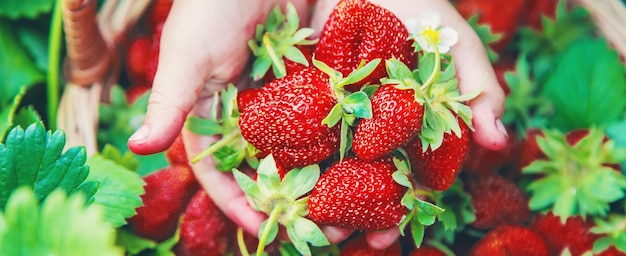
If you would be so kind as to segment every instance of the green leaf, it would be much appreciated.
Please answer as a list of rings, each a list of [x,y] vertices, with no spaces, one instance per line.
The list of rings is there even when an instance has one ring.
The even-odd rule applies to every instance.
[[[7,204],[6,209],[0,216],[0,255],[27,255],[31,256],[60,255],[124,255],[123,250],[115,245],[115,231],[102,217],[101,209],[93,206],[86,208],[84,203],[85,199],[81,194],[73,195],[68,198],[63,190],[56,190],[51,193],[40,209],[39,202],[32,190],[26,187],[21,187],[12,194]]]
[[[89,173],[89,167],[85,165],[86,159],[86,153],[84,147],[72,147],[62,154],[65,143],[65,134],[61,131],[47,132],[42,123],[31,124],[25,131],[20,127],[13,128],[7,136],[5,144],[0,144],[0,206],[4,206],[11,192],[21,186],[28,186],[34,189],[38,199],[42,201],[47,197],[49,193],[58,188],[64,189],[67,193],[72,193],[82,184]],[[85,195],[88,199],[93,195]]]
[[[50,11],[54,2],[53,0],[31,0],[26,2],[22,1],[12,0],[0,0],[0,17],[6,17],[11,19],[26,18],[34,18],[41,14],[46,13]]]
[[[266,219],[266,220],[262,222],[261,226],[259,227],[258,236],[259,238],[263,238],[267,239],[265,240],[266,244],[269,244],[274,241],[277,236],[279,228],[278,222],[274,221],[270,221],[270,219]]]
[[[343,107],[341,103],[338,103],[333,107],[328,115],[322,120],[322,124],[326,124],[328,127],[332,127],[336,125],[342,119],[343,115]]]
[[[411,230],[411,232],[415,246],[418,247],[422,244],[424,238],[425,230],[425,226],[417,219],[417,215],[414,215],[413,219],[412,219],[410,224]]]
[[[117,229],[116,244],[121,247],[125,249],[130,255],[136,255],[144,251],[149,250],[156,248],[157,244],[156,242],[148,239],[143,238],[137,235],[130,231],[123,229]]]
[[[119,227],[126,224],[126,220],[136,214],[135,208],[142,206],[142,201],[140,197],[145,192],[143,187],[145,183],[141,177],[136,173],[100,155],[94,155],[87,160],[90,167],[90,172],[87,181],[96,181],[99,185],[98,191],[94,195],[94,203],[100,206],[104,209],[104,218],[114,227]]]
[[[119,165],[127,169],[135,172],[138,170],[139,162],[130,151],[129,151],[122,155],[121,151],[114,147],[113,145],[108,144],[104,146],[104,147],[100,154],[100,156],[106,159],[110,160]]]
[[[295,229],[298,233],[298,237],[303,239],[307,242],[314,246],[325,246],[330,244],[330,243],[320,228],[312,221],[308,219],[302,217],[294,218],[293,225]]]
[[[489,59],[492,63],[497,61],[499,58],[498,54],[492,49],[489,45],[500,40],[503,36],[502,33],[494,33],[489,25],[485,25],[478,23],[479,15],[472,15],[467,21],[472,28],[478,36],[485,47]]]
[[[19,94],[18,94],[12,99],[12,103],[5,107],[1,105],[0,106],[4,108],[0,111],[0,142],[4,141],[4,138],[7,132],[15,125],[14,121],[15,115],[25,93],[25,87],[22,87]]]
[[[372,118],[373,115],[372,110],[371,102],[368,97],[366,93],[361,91],[357,91],[359,92],[352,93],[345,97],[341,102],[344,110],[348,113],[353,114],[357,117],[362,118]]]
[[[320,176],[320,169],[318,165],[310,165],[300,169],[295,169],[288,172],[284,177],[280,185],[280,193],[286,195],[291,200],[295,200],[301,197],[312,190],[314,186],[318,180]]]
[[[185,128],[189,130],[194,133],[201,135],[214,135],[222,133],[222,128],[218,121],[210,119],[207,119],[196,116],[190,116],[185,123]]]
[[[44,81],[45,77],[34,64],[11,30],[10,26],[7,22],[0,19],[0,54],[0,78],[0,106],[5,106],[11,100],[20,93],[23,87],[29,88],[36,83]],[[6,5],[0,3],[0,15],[4,9],[9,10]],[[22,1],[12,1],[16,3],[22,4]]]
[[[12,27],[15,27],[15,31],[18,38],[25,51],[27,52],[33,61],[34,65],[42,72],[47,72],[48,68],[49,50],[49,39],[48,41],[50,26],[48,17],[43,17],[37,21],[45,20],[47,22],[35,22],[38,24],[35,24],[17,21],[13,22]]]
[[[257,201],[260,201],[261,191],[258,185],[249,177],[247,175],[236,169],[235,168],[232,172],[235,179],[239,186],[249,199],[248,200],[250,203],[251,207],[258,211],[260,210],[258,204],[257,206]]]
[[[432,53],[426,52],[418,62],[419,69],[418,70],[419,77],[422,84],[429,80],[429,78],[433,75],[433,71],[435,66],[436,59],[434,58],[436,57],[434,53]]]
[[[543,93],[554,105],[554,114],[550,122],[552,126],[565,131],[580,128],[608,125],[620,119],[626,109],[626,101],[622,100],[626,97],[626,70],[619,57],[618,53],[608,45],[607,41],[600,39],[586,39],[575,42],[560,55],[554,65],[555,69],[550,74],[543,89]]]

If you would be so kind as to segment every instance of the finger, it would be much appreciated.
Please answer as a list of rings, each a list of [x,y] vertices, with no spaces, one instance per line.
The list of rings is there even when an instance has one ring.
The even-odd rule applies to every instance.
[[[242,191],[231,173],[226,173],[215,170],[212,157],[207,157],[191,166],[198,181],[206,192],[213,200],[218,208],[231,220],[237,225],[241,227],[247,232],[256,236],[261,224],[267,217],[263,214],[252,209]],[[199,136],[184,129],[182,133],[185,143],[186,149],[190,156],[196,155],[213,142],[218,140],[214,137]]]
[[[129,149],[138,154],[151,154],[165,150],[173,141],[179,133],[186,117],[193,105],[210,69],[206,59],[202,59],[194,50],[203,48],[195,44],[199,27],[197,18],[204,16],[198,13],[203,9],[203,0],[189,0],[187,1],[175,1],[163,29],[160,48],[159,63],[149,101],[146,117],[143,124],[128,141]]]
[[[400,233],[398,228],[393,228],[384,231],[368,232],[365,234],[367,242],[373,249],[377,249],[381,250],[385,249],[391,245],[399,239]]]
[[[488,59],[486,52],[482,43],[471,27],[465,22],[458,24],[458,27],[460,41],[452,48],[451,53],[455,58],[457,73],[459,80],[459,88],[462,93],[468,93],[477,90],[481,90],[481,94],[469,103],[473,113],[473,118],[472,122],[475,129],[473,136],[474,140],[480,145],[491,150],[499,150],[506,146],[508,136],[502,124],[501,119],[504,109],[505,95],[498,82],[492,66]]]
[[[329,226],[323,226],[321,228],[323,232],[324,233],[331,244],[336,244],[341,242],[346,239],[352,234],[354,230],[346,229],[337,227]]]

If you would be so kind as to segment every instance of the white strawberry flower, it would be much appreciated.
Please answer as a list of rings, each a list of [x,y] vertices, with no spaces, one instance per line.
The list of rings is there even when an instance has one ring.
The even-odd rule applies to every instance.
[[[447,26],[441,26],[441,16],[435,12],[425,12],[418,19],[413,18],[408,20],[405,24],[411,36],[419,45],[424,51],[430,52],[434,52],[436,46],[440,53],[447,53],[450,49],[458,40],[458,32],[451,27]]]

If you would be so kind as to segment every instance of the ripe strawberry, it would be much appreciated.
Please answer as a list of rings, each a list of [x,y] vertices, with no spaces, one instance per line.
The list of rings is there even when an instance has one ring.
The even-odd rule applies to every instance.
[[[538,129],[530,129],[526,131],[526,136],[520,140],[517,151],[518,152],[517,167],[520,170],[530,164],[535,160],[543,156],[543,154],[540,149],[536,139],[539,136],[543,137],[544,136],[542,131]]]
[[[468,178],[467,183],[472,205],[475,210],[475,220],[471,225],[480,229],[486,229],[503,224],[521,224],[530,218],[530,210],[528,206],[528,199],[525,193],[514,183],[496,174],[485,176],[475,176]]]
[[[143,203],[142,207],[137,208],[137,214],[128,220],[129,224],[133,231],[140,236],[157,241],[162,241],[173,235],[178,225],[179,216],[181,215],[190,199],[199,188],[193,173],[188,165],[176,164],[163,168],[144,177],[146,184],[144,187],[145,193],[141,196]]]
[[[317,46],[314,53],[315,58],[346,76],[356,68],[362,60],[369,61],[379,58],[385,60],[394,57],[407,64],[411,69],[416,67],[417,58],[408,38],[408,31],[401,21],[392,13],[388,10],[364,0],[342,0],[335,7],[324,26]],[[364,80],[346,89],[353,91],[359,86],[369,82],[375,83],[386,74],[384,64],[379,64],[375,70]]]
[[[345,243],[341,249],[339,256],[398,256],[402,255],[402,250],[400,240],[397,240],[391,245],[385,249],[374,249],[370,247],[364,235],[360,234],[356,236],[351,238]]]
[[[320,178],[313,189],[309,201],[309,217],[316,223],[360,230],[382,230],[397,226],[407,212],[407,208],[401,205],[401,200],[407,188],[395,182],[392,175],[397,169],[389,156],[373,161],[369,162],[356,158],[345,159],[332,165]]]
[[[528,0],[527,7],[528,11],[525,17],[524,23],[531,28],[537,30],[543,30],[542,20],[542,16],[545,16],[549,18],[554,19],[558,2],[558,0]]]
[[[153,45],[153,42],[151,37],[144,35],[135,37],[128,46],[126,56],[126,70],[128,73],[129,79],[135,84],[146,84],[145,73],[145,69],[149,62]]]
[[[566,247],[570,250],[571,255],[583,255],[584,253],[592,250],[593,244],[598,237],[598,235],[590,232],[590,228],[592,228],[594,224],[591,220],[585,221],[579,216],[572,216],[566,219],[564,224],[559,217],[550,212],[549,213],[537,215],[531,224],[531,229],[544,238],[549,249],[552,255],[560,255]]]
[[[422,124],[424,109],[415,99],[415,92],[411,89],[404,90],[396,88],[392,85],[384,85],[374,93],[371,99],[373,117],[369,119],[361,119],[357,125],[352,144],[352,148],[354,152],[358,157],[369,161],[383,156],[391,152],[404,144],[419,133]]]
[[[260,90],[260,88],[245,88],[247,89],[239,90],[237,93],[237,106],[239,111],[241,112],[245,112],[248,106],[250,106],[258,94]]]
[[[187,156],[187,154],[185,150],[185,146],[183,141],[182,134],[179,134],[175,140],[169,148],[165,151],[166,157],[170,164],[188,164],[189,160]]]
[[[408,256],[446,256],[446,253],[435,247],[426,245],[427,246],[422,246],[411,251]]]
[[[447,190],[454,182],[462,166],[469,148],[469,129],[464,122],[457,118],[461,131],[460,137],[453,133],[448,133],[444,134],[441,146],[435,150],[429,148],[424,152],[421,139],[417,137],[406,144],[405,149],[409,158],[413,171],[416,175],[417,182],[433,189],[441,191]]]
[[[212,200],[204,190],[198,190],[191,199],[185,210],[180,226],[180,239],[175,248],[177,255],[183,256],[204,255],[213,255],[217,256],[226,254],[234,244],[230,244],[230,239],[233,228],[233,224],[217,207]]]
[[[131,105],[140,97],[149,92],[151,88],[148,86],[144,84],[137,84],[139,85],[134,85],[127,89],[126,92],[126,99],[128,104]]]
[[[279,79],[275,80],[261,88],[254,102],[242,112],[239,121],[242,136],[256,148],[263,152],[270,153],[284,151],[290,151],[289,159],[284,159],[277,157],[278,161],[286,165],[290,169],[294,167],[300,167],[319,162],[325,159],[338,149],[339,145],[335,143],[325,143],[325,141],[338,141],[339,131],[340,126],[329,127],[321,123],[337,102],[328,84],[327,75],[315,68],[308,68]],[[297,152],[297,149],[310,149],[314,145],[321,145],[326,148],[317,148],[318,155],[307,152]]]
[[[495,33],[499,33],[503,34],[502,38],[498,41],[493,43],[492,47],[497,53],[501,53],[512,40],[517,31],[521,19],[525,9],[526,0],[512,0],[503,5],[500,1],[488,0],[459,0],[457,3],[456,8],[461,15],[467,19],[474,15],[479,14],[479,23],[488,24],[491,26],[491,30]]]
[[[501,225],[488,232],[472,249],[470,255],[511,256],[522,256],[533,255],[537,256],[546,255],[557,255],[555,254],[550,254],[545,242],[542,237],[526,227],[511,225]]]
[[[174,0],[156,0],[153,4],[151,9],[148,15],[148,22],[149,28],[153,31],[155,31],[157,26],[162,25],[166,20],[168,16],[172,6]]]
[[[497,172],[502,167],[513,163],[517,154],[516,150],[517,142],[512,132],[507,129],[509,136],[506,147],[501,150],[489,150],[477,144],[471,139],[469,149],[467,154],[467,158],[463,165],[463,171],[469,173],[476,175],[488,175]]]

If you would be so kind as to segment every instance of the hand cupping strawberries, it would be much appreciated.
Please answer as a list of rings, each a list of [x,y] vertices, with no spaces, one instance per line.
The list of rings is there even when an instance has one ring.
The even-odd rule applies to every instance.
[[[491,53],[505,57],[520,23],[525,22],[533,29],[539,29],[533,13],[527,22],[518,12],[522,4],[533,11],[540,1],[518,1],[500,14],[484,1],[418,1],[409,4],[402,1],[319,0],[313,8],[298,0],[269,6],[264,3],[241,12],[242,20],[231,20],[243,31],[221,39],[199,33],[196,44],[213,45],[197,54],[174,45],[176,35],[189,36],[196,33],[174,27],[192,19],[183,14],[196,11],[188,1],[172,8],[173,17],[165,27],[160,61],[166,66],[157,70],[145,127],[128,145],[138,152],[159,151],[185,119],[183,135],[195,176],[213,202],[200,202],[230,218],[227,227],[206,228],[215,219],[201,217],[197,209],[189,208],[189,221],[181,224],[180,250],[200,251],[217,230],[229,229],[231,241],[221,244],[243,255],[270,253],[292,255],[351,255],[366,252],[387,255],[553,255],[571,251],[577,255],[594,250],[619,255],[617,228],[609,228],[611,221],[602,219],[604,226],[595,229],[589,224],[570,227],[581,216],[606,216],[610,204],[616,205],[621,196],[600,196],[589,189],[604,181],[608,195],[621,195],[626,179],[613,170],[626,156],[592,128],[577,135],[521,129],[501,120],[505,89],[516,98],[528,78],[516,77],[521,85],[511,83],[510,74],[495,75],[483,47],[499,37],[486,32],[505,33],[504,40],[497,41]],[[576,229],[584,243],[573,237],[552,238],[547,229]],[[507,59],[492,65],[525,74],[532,71]],[[592,175],[564,171],[558,166],[575,166],[599,172]],[[178,77],[187,90],[165,86]],[[539,224],[555,213],[562,223]],[[243,6],[219,5],[226,13]],[[498,23],[487,29],[477,26],[476,22]],[[204,239],[196,235],[193,226],[208,234]],[[591,154],[585,147],[597,148],[602,154]],[[169,94],[181,96],[167,101]],[[228,59],[227,52],[240,57]],[[251,244],[249,235],[259,238]],[[571,191],[581,191],[574,196],[567,195]],[[211,15],[202,20],[215,21]],[[181,71],[183,66],[195,71]],[[556,26],[544,21],[543,26]]]

